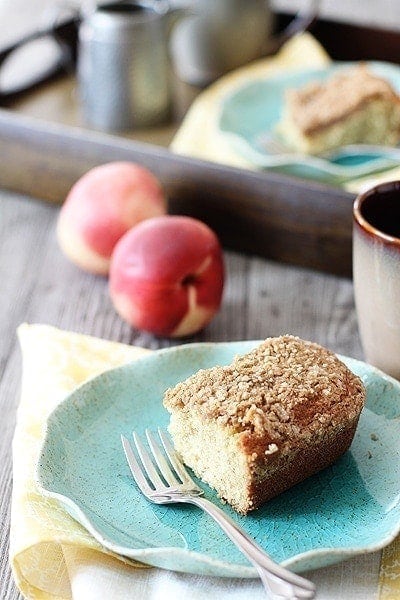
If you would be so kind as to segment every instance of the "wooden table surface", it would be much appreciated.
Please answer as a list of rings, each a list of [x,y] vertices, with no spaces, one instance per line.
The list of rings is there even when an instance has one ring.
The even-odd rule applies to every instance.
[[[20,597],[14,586],[8,564],[8,538],[12,477],[11,444],[20,389],[21,361],[15,332],[18,325],[25,321],[51,324],[62,328],[155,349],[177,343],[154,338],[150,335],[137,332],[121,321],[114,311],[108,296],[106,280],[80,271],[64,258],[58,248],[55,233],[55,226],[59,208],[34,199],[15,195],[2,191],[0,195],[0,279],[2,286],[0,297],[0,424],[0,599],[13,600]],[[261,338],[288,332],[323,344],[335,351],[358,358],[362,358],[355,314],[352,281],[234,253],[226,253],[227,275],[226,291],[221,311],[207,329],[188,341],[218,341]],[[379,553],[364,556],[314,573],[313,577],[320,589],[319,597],[371,600],[376,596],[369,591],[375,588],[379,566]]]

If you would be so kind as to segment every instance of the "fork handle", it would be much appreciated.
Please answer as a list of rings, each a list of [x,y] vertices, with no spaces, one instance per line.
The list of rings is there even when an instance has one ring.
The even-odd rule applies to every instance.
[[[186,502],[189,501],[203,510],[207,513],[216,521],[231,540],[249,560],[256,568],[263,583],[264,587],[271,598],[285,600],[310,599],[315,597],[315,588],[314,584],[306,579],[295,574],[274,562],[255,541],[227,515],[217,506],[208,500],[202,497],[191,497],[190,500],[186,497]]]

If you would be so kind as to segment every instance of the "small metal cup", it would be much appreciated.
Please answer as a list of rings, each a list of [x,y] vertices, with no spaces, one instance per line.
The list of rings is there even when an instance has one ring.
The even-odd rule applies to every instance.
[[[78,73],[79,91],[85,123],[95,128],[108,131],[117,131],[150,126],[166,121],[170,115],[171,100],[168,57],[169,7],[165,2],[155,2],[151,4],[127,2],[122,3],[114,2],[99,7],[83,19],[79,34],[78,61]]]

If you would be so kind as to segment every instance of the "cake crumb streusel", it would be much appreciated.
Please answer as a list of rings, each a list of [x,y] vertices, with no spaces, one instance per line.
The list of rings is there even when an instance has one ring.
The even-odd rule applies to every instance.
[[[288,335],[275,338],[269,338],[253,351],[241,357],[236,357],[231,365],[200,371],[165,394],[170,407],[177,406],[184,410],[196,410],[206,418],[227,426],[238,432],[246,431],[257,436],[270,435],[271,444],[306,432],[308,428],[321,427],[322,423],[325,429],[336,425],[341,420],[344,403],[349,413],[357,413],[363,397],[363,387],[361,382],[333,353],[317,344]],[[355,397],[361,400],[355,402]]]
[[[306,134],[310,134],[320,129],[325,128],[353,113],[366,103],[377,98],[386,98],[398,104],[400,101],[389,82],[375,75],[369,69],[364,63],[357,66],[337,73],[328,81],[321,83],[312,82],[298,90],[287,90],[286,99],[291,109],[295,123]]]

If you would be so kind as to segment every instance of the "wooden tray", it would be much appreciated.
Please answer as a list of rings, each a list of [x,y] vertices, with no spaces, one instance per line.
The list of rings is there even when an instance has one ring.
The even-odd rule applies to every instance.
[[[162,182],[170,200],[170,212],[191,215],[203,220],[217,231],[225,247],[277,260],[346,276],[351,276],[352,195],[338,188],[269,172],[253,172],[174,155],[161,145],[167,145],[177,126],[133,134],[137,139],[94,132],[80,126],[71,82],[66,79],[51,84],[0,111],[0,187],[56,202],[62,202],[71,186],[82,174],[95,165],[114,160],[129,160],[136,161],[151,169]],[[375,59],[397,62],[400,55],[400,33],[371,29],[319,20],[312,31],[335,60]],[[281,15],[278,24],[284,24],[288,17]]]

